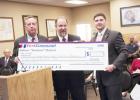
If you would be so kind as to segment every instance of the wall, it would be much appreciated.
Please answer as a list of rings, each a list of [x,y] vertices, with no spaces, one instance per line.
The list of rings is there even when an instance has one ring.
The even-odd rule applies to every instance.
[[[76,24],[81,24],[85,23],[87,24],[91,24],[92,31],[95,31],[95,29],[93,25],[93,16],[97,13],[101,12],[105,14],[107,18],[107,26],[110,27],[110,4],[108,3],[105,3],[97,5],[86,6],[74,8],[72,10],[72,17],[73,21],[72,24],[73,22],[72,30],[74,34],[76,31],[75,26],[76,28]]]
[[[47,36],[46,26],[45,19],[55,19],[59,16],[66,16],[67,20],[68,18],[69,26],[69,32],[73,34],[77,33],[76,32],[76,28],[75,30],[76,24],[83,23],[87,23],[91,24],[92,28],[92,30],[96,30],[95,29],[92,24],[94,14],[99,13],[97,12],[102,12],[106,14],[107,18],[107,26],[111,27],[110,26],[110,18],[109,3],[104,3],[99,5],[95,5],[80,7],[75,8],[71,9],[72,8],[59,7],[47,6],[31,4],[22,3],[8,2],[0,1],[0,11],[1,15],[0,17],[13,17],[14,26],[15,38],[15,39],[23,35],[23,30],[22,15],[34,15],[38,16],[39,22],[39,33],[45,36]],[[12,52],[13,47],[13,43],[14,41],[10,42],[1,42],[0,44],[1,46],[0,51],[0,55],[2,55],[2,51],[6,48],[10,49]],[[6,10],[5,8],[6,5]]]
[[[45,36],[47,36],[46,26],[45,19],[54,19],[58,17],[59,16],[66,16],[67,20],[68,19],[70,26],[71,24],[72,19],[71,17],[71,13],[72,13],[70,8],[61,7],[45,6],[40,5],[26,4],[16,3],[12,2],[8,2],[0,1],[0,17],[13,17],[14,27],[15,34],[15,38],[17,38],[23,35],[23,30],[22,15],[34,15],[38,16],[39,20],[39,28],[40,32],[39,33]],[[13,49],[13,41],[11,42],[1,42],[0,45],[1,46],[0,49],[0,55],[2,55],[2,51],[6,48],[7,48],[11,50]],[[71,26],[70,28],[69,32],[71,30]]]
[[[134,33],[135,36],[136,34],[139,41],[140,39],[140,34],[139,36],[140,30],[140,26],[133,26],[125,27],[121,27],[120,22],[120,8],[123,7],[127,7],[136,5],[140,5],[140,0],[111,0],[110,3],[110,13],[111,17],[110,15],[111,19],[111,28],[115,30],[117,30],[123,33],[125,38],[125,41],[128,42],[128,37],[129,35]]]

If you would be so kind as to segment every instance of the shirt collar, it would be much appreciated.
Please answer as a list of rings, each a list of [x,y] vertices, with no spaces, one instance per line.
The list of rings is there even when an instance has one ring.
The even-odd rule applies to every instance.
[[[31,36],[27,34],[27,38],[28,42],[32,42],[32,37]],[[35,38],[34,42],[38,42],[38,38],[36,34],[35,37],[33,38]]]
[[[7,60],[8,61],[10,59],[5,57],[5,62]]]
[[[106,27],[100,32],[98,32],[98,36],[100,34],[102,34],[102,37],[107,29]]]
[[[65,38],[67,43],[68,41],[68,34],[67,34],[63,37],[62,37],[58,35],[59,41],[62,42],[63,42],[62,39]]]

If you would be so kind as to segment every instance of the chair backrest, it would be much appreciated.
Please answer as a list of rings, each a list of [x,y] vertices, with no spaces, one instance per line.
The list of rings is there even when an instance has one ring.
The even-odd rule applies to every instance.
[[[0,75],[9,75],[14,74],[14,70],[10,67],[12,66],[4,66],[0,68]]]
[[[128,70],[124,70],[122,73],[121,79],[122,91],[123,92],[127,90],[131,87],[132,81],[132,75],[131,74]]]

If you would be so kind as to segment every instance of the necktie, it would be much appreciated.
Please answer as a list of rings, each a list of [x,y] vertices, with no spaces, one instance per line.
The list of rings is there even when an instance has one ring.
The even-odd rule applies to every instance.
[[[35,42],[35,38],[33,36],[32,41],[33,42]]]
[[[8,60],[8,58],[6,58],[5,61],[5,66],[7,66]]]
[[[102,41],[102,34],[99,34],[96,39],[97,42]]]
[[[66,42],[66,38],[64,36],[62,39],[63,42]]]

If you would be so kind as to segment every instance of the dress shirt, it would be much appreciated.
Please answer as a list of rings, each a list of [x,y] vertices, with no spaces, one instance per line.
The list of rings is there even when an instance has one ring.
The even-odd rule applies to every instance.
[[[96,42],[98,42],[102,41],[103,36],[107,28],[104,28],[100,33],[99,31],[96,39]]]
[[[28,42],[32,42],[32,38],[34,38],[34,42],[38,42],[38,38],[37,35],[34,37],[32,37],[27,34],[27,36]]]
[[[67,35],[63,37],[60,37],[58,34],[59,41],[62,42],[68,42],[68,35]],[[65,41],[62,40],[65,38]]]

